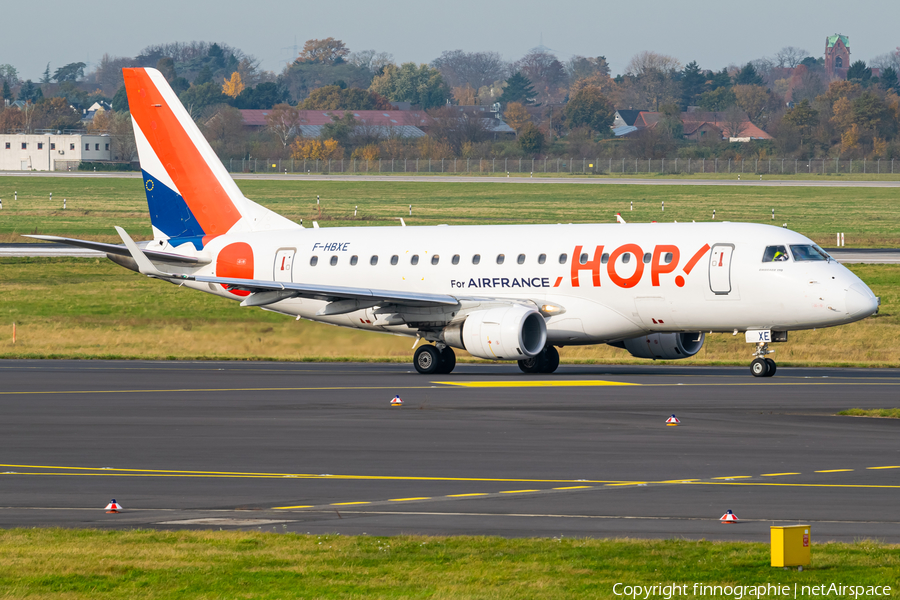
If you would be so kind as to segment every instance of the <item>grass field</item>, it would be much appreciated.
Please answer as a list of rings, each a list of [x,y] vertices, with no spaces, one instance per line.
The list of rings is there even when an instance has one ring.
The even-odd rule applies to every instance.
[[[900,408],[886,409],[863,409],[855,408],[842,411],[838,413],[839,415],[867,417],[900,419]]]
[[[848,586],[891,586],[890,595],[896,597],[900,575],[900,546],[867,541],[850,544],[827,543],[811,545],[811,565],[802,572],[771,567],[768,544],[673,540],[509,539],[490,537],[389,537],[284,534],[249,532],[41,530],[21,529],[0,532],[0,598],[134,598],[405,598],[528,599],[615,598],[614,585],[687,585],[690,595],[695,583],[714,586],[789,586],[789,596],[761,595],[770,598],[792,597],[795,583],[799,597],[815,597],[799,587],[836,584]],[[720,591],[704,597],[751,598],[750,593],[724,594]],[[666,597],[658,593],[648,596],[654,600]],[[841,599],[848,594],[820,596]]]
[[[848,247],[900,247],[900,191],[888,188],[861,188],[745,187],[542,184],[495,182],[464,183],[412,182],[303,181],[274,181],[242,179],[237,183],[248,197],[295,221],[318,220],[322,226],[392,226],[403,216],[409,225],[515,223],[614,222],[617,212],[630,222],[711,220],[714,208],[717,220],[768,223],[791,228],[826,246],[835,245],[835,232],[844,232]],[[0,196],[4,204],[0,216],[0,242],[28,241],[19,234],[38,233],[119,242],[112,226],[123,226],[137,239],[150,238],[149,216],[140,178],[65,178],[0,176]],[[67,210],[62,211],[62,199],[67,198]],[[316,195],[321,196],[321,205],[316,207]]]
[[[154,280],[124,269],[105,259],[0,258],[0,358],[28,357],[186,359],[356,360],[411,361],[411,338],[350,330],[291,318],[254,308],[240,308],[239,303]],[[790,333],[789,343],[773,345],[779,365],[839,365],[898,366],[900,357],[900,265],[861,265],[851,268],[883,299],[879,315],[842,327]],[[678,364],[749,364],[750,350],[741,335],[713,334],[697,355]],[[561,355],[563,362],[648,363],[631,357],[626,351],[604,345],[562,348]],[[12,342],[12,323],[16,323],[17,343]],[[469,355],[459,350],[460,360],[467,360]]]

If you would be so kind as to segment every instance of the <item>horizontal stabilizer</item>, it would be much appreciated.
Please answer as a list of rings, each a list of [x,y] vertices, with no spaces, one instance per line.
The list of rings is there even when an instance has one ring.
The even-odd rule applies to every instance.
[[[130,257],[131,253],[125,246],[121,245],[44,235],[23,235],[25,237],[64,244],[98,251],[116,255]],[[210,263],[210,259],[185,256],[142,248],[143,253],[154,261],[175,264],[202,265]]]

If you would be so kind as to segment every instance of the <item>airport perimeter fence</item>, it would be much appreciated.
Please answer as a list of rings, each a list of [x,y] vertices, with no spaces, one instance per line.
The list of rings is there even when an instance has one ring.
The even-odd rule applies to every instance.
[[[779,158],[763,159],[684,158],[664,159],[606,158],[600,159],[572,158],[516,159],[505,158],[487,159],[383,159],[371,160],[347,159],[322,160],[280,159],[230,159],[224,162],[229,171],[236,173],[253,173],[330,174],[337,173],[370,174],[426,173],[435,174],[529,174],[606,175],[647,174],[732,174],[769,175],[900,174],[900,162],[893,159],[861,160],[817,159],[810,160]]]

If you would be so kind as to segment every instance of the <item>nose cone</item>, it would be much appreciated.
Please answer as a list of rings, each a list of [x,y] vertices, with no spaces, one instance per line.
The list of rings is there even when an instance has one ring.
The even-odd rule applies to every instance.
[[[848,314],[852,319],[857,320],[873,315],[878,311],[879,300],[866,285],[860,282],[852,284],[846,292],[846,310]]]

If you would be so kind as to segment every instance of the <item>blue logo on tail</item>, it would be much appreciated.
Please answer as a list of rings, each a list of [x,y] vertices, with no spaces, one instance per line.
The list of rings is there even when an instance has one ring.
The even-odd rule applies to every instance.
[[[142,171],[152,225],[170,238],[170,243],[175,246],[185,243],[192,243],[198,251],[204,246],[202,240],[205,233],[181,195],[160,182],[145,171]]]

